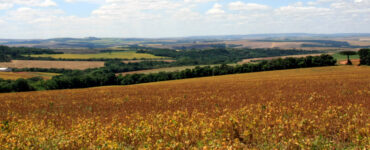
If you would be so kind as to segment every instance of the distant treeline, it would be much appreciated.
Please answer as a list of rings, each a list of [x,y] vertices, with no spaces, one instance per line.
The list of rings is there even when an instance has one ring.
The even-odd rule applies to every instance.
[[[246,48],[242,49],[234,49],[216,48],[218,49],[200,50],[185,50],[179,51],[167,49],[156,49],[138,50],[137,53],[147,53],[152,54],[156,56],[161,56],[173,58],[177,60],[176,63],[179,65],[205,65],[214,64],[231,63],[235,63],[241,61],[242,59],[255,58],[264,57],[283,56],[290,55],[307,54],[320,53],[319,51],[315,51],[293,50],[269,49],[250,49]]]
[[[92,70],[89,72],[73,72],[60,76],[56,76],[49,80],[43,80],[40,78],[34,78],[26,80],[24,79],[19,79],[15,81],[7,80],[0,80],[0,92],[14,92],[38,90],[66,89],[81,88],[110,85],[126,85],[161,81],[182,79],[199,77],[223,75],[230,74],[254,72],[266,71],[284,69],[303,68],[308,67],[331,66],[336,64],[336,60],[330,55],[323,55],[319,56],[310,56],[303,58],[288,58],[265,61],[255,64],[247,64],[232,66],[225,65],[215,66],[197,67],[193,69],[187,69],[182,71],[170,72],[164,72],[148,74],[137,74],[122,76],[116,76],[113,70],[104,70],[100,69],[96,70]],[[106,64],[110,66],[115,64]]]
[[[358,53],[360,57],[360,64],[363,65],[370,65],[370,49],[361,49]]]
[[[13,59],[28,59],[27,55],[38,54],[63,54],[60,52],[56,52],[52,50],[48,49],[31,48],[27,47],[12,47],[4,46],[0,45],[0,62],[8,62],[12,60]]]

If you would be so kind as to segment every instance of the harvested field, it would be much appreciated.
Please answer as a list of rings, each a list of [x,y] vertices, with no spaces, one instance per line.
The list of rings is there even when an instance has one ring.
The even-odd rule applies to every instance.
[[[90,68],[97,68],[105,66],[103,61],[53,61],[25,60],[12,60],[12,62],[0,63],[0,67],[20,68],[49,68],[68,69],[77,69],[82,70]]]
[[[224,42],[227,44],[231,44],[242,45],[242,47],[259,48],[273,48],[290,49],[299,49],[303,48],[300,46],[303,44],[311,44],[313,43],[303,42],[263,42],[257,41],[243,40],[241,41],[228,41]]]
[[[259,48],[273,48],[288,49],[292,49],[311,50],[323,50],[325,51],[329,50],[333,51],[346,50],[358,50],[358,48],[352,48],[332,47],[302,47],[302,44],[316,44],[318,43],[304,42],[268,42],[256,41],[246,40],[242,40],[240,41],[227,41],[224,43],[228,44],[232,44],[243,45],[240,47]],[[345,41],[355,45],[362,46],[367,46],[368,42],[369,44],[370,42],[363,41],[343,40],[337,40],[340,41]]]
[[[73,69],[82,70],[92,68],[97,68],[104,67],[104,61],[53,61],[33,60],[13,60],[10,62],[1,62],[0,65],[0,69],[1,67],[14,68],[49,68],[68,69]],[[127,63],[137,63],[145,61],[150,61],[148,60],[128,60],[122,62]],[[149,60],[152,61],[175,62],[177,60],[173,60],[167,59],[169,60],[163,59],[165,60]]]
[[[0,94],[0,149],[176,149],[370,149],[370,67],[366,66],[355,67],[351,66],[326,67],[285,70],[201,78],[126,86],[118,86],[83,89]]]
[[[0,72],[0,77],[1,79],[10,80],[16,80],[20,78],[22,78],[26,79],[36,77],[40,77],[47,80],[52,78],[52,77],[60,74],[53,73],[49,73],[35,72]]]
[[[137,53],[133,51],[126,51],[122,52],[118,52],[106,53],[88,54],[47,54],[35,55],[31,55],[31,57],[49,57],[59,59],[160,59],[165,57],[162,57],[156,56],[149,54],[141,53]]]
[[[352,45],[357,46],[366,46],[370,47],[370,41],[346,41]]]
[[[177,60],[165,59],[161,59],[159,60],[133,60],[123,61],[123,63],[138,63],[146,61],[156,61],[167,62],[172,63],[170,62],[174,62]]]
[[[281,56],[271,57],[257,58],[245,59],[238,63],[239,64],[243,64],[252,62],[264,60],[268,60],[282,58],[292,57],[296,58],[310,56],[319,56],[322,54],[307,54],[303,55],[297,55]]]

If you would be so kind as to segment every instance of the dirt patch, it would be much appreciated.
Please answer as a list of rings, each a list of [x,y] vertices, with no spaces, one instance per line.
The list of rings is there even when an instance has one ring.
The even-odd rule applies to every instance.
[[[360,59],[351,59],[352,64],[355,65],[359,65],[360,63]],[[342,60],[344,61],[340,61],[339,64],[342,65],[346,65],[347,64],[347,60]]]

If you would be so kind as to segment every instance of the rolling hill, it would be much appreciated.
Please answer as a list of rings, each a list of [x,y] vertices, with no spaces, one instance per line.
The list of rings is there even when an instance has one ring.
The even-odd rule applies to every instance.
[[[370,116],[370,67],[364,66],[336,66],[334,67],[325,67],[262,72],[161,82],[126,86],[113,86],[82,89],[0,94],[0,149],[22,149],[26,148],[45,149],[155,149],[159,148],[180,149],[190,149],[194,148],[203,149],[313,149],[367,149],[370,144],[369,120]]]

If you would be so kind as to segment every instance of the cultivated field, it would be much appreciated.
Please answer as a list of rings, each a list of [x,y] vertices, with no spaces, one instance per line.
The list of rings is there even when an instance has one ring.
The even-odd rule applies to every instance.
[[[339,61],[346,60],[347,60],[347,56],[345,55],[341,55],[338,53],[336,53],[332,55],[333,57]],[[349,59],[360,59],[359,55],[353,55],[349,57],[351,58]]]
[[[26,78],[24,79],[35,77],[42,77],[44,79],[51,79],[53,76],[60,75],[55,73],[50,73],[34,72],[0,72],[0,78],[7,80],[15,80],[21,78]]]
[[[97,68],[105,66],[103,61],[53,61],[25,60],[12,60],[12,62],[4,62],[0,63],[0,67],[20,68],[49,68],[68,69],[77,69],[82,70],[90,68]]]
[[[297,58],[311,56],[319,56],[322,54],[305,54],[303,55],[297,55],[281,56],[271,57],[255,58],[245,59],[238,63],[238,64],[242,64],[258,61],[265,60],[269,60],[281,58],[285,58],[290,57]]]
[[[146,61],[157,61],[170,62],[174,62],[177,60],[167,59],[159,59],[157,60],[133,60],[121,61],[124,63],[138,63]]]
[[[0,94],[0,149],[150,149],[190,149],[194,148],[203,149],[370,149],[370,67],[362,66],[336,66],[330,67],[286,70],[202,78],[125,86],[104,87],[84,89]]]
[[[99,58],[106,59],[116,59],[114,58],[121,59],[144,59],[142,58],[149,59],[156,59],[165,58],[163,57],[155,56],[150,54],[138,53],[137,53],[133,51],[126,51],[124,52],[118,52],[106,53],[88,54],[47,54],[35,55],[31,55],[31,57],[50,57],[58,59],[60,58],[63,59],[94,59],[92,58],[99,59]]]
[[[264,41],[246,40],[239,40],[235,41],[225,41],[226,44],[231,44],[242,45],[239,47],[259,48],[271,48],[290,49],[297,49],[308,50],[312,50],[329,51],[327,50],[334,51],[355,50],[359,50],[359,48],[353,48],[333,47],[302,47],[302,44],[316,44],[318,43],[306,42],[268,42]],[[355,39],[333,39],[334,41],[338,41],[347,42],[353,46],[369,46],[370,48],[370,42],[368,41],[359,40]]]
[[[2,67],[17,68],[47,68],[68,69],[73,69],[82,70],[92,68],[97,68],[104,67],[104,61],[53,61],[33,60],[13,60],[10,62],[0,62],[0,68]],[[129,60],[125,61],[121,61],[124,63],[137,63],[142,62],[148,60]],[[158,60],[152,60],[150,61],[154,61],[175,62],[175,60],[165,59],[162,59]]]
[[[242,40],[238,41],[228,41],[224,42],[227,44],[231,44],[242,45],[242,47],[259,48],[273,48],[290,49],[297,49],[301,48],[301,44],[304,44],[304,42],[265,42],[255,41],[245,40]]]

